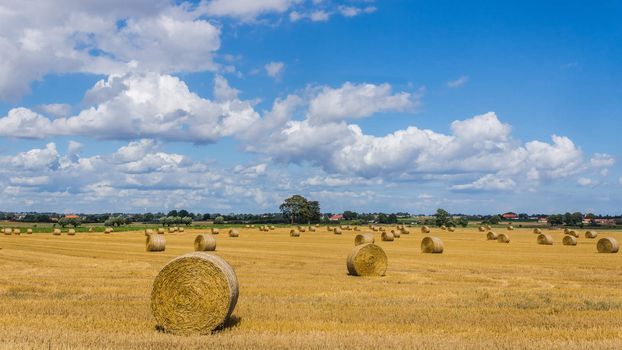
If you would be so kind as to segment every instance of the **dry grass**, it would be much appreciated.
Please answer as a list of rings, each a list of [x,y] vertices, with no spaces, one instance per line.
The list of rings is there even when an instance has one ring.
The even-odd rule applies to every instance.
[[[159,270],[173,258],[192,251],[194,238],[201,231],[189,230],[184,234],[167,236],[166,252],[151,253],[145,252],[143,232],[106,234],[83,234],[73,237],[42,234],[0,237],[0,349],[198,349],[207,347],[222,349],[292,348],[517,349],[617,349],[622,340],[622,254],[597,254],[596,240],[580,238],[576,247],[536,245],[531,230],[517,228],[512,234],[512,243],[502,245],[487,241],[476,227],[448,232],[433,228],[433,235],[440,237],[446,246],[443,254],[421,254],[419,245],[423,236],[418,230],[394,242],[376,242],[387,254],[389,262],[385,277],[369,279],[348,276],[345,261],[356,233],[352,231],[337,236],[323,230],[291,240],[285,227],[268,232],[241,229],[240,238],[219,240],[218,255],[226,259],[234,268],[240,284],[240,297],[232,318],[225,328],[210,336],[183,337],[157,332],[150,310],[150,295],[153,281]],[[547,232],[559,243],[564,235],[561,231]],[[600,235],[622,239],[622,233],[607,231]]]

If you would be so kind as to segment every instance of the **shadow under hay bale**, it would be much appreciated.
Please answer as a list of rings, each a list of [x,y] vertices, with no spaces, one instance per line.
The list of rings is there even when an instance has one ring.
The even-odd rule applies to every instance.
[[[160,329],[164,332],[181,335],[206,335],[226,325],[236,305],[239,292],[239,284],[234,270],[225,260],[214,254],[203,252],[195,252],[183,255],[169,262],[158,274],[154,281],[151,297],[151,307],[152,313]]]
[[[382,248],[372,243],[365,244],[356,246],[350,253],[347,258],[347,269],[350,275],[355,276],[382,276],[385,274],[388,264],[388,260],[386,255]]]

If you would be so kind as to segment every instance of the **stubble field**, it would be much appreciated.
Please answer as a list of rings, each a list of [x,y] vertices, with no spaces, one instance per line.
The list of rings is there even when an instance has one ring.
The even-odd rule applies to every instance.
[[[536,245],[536,234],[520,229],[510,232],[512,241],[508,245],[486,240],[485,234],[471,228],[448,232],[433,228],[432,235],[441,237],[445,244],[444,254],[422,254],[419,247],[423,236],[417,227],[393,242],[382,242],[375,231],[376,241],[388,255],[389,265],[385,278],[348,277],[345,260],[354,245],[355,231],[344,231],[341,236],[332,234],[323,227],[316,232],[306,232],[297,238],[288,237],[289,228],[262,233],[256,229],[241,229],[239,238],[231,238],[223,233],[217,236],[217,253],[234,267],[240,284],[240,296],[232,318],[224,328],[210,336],[182,337],[158,332],[150,311],[151,283],[161,267],[173,258],[193,250],[193,239],[199,231],[189,230],[182,234],[166,234],[166,252],[146,253],[143,232],[79,234],[75,236],[41,234],[0,237],[0,349],[160,349],[229,348],[233,349],[284,348],[527,349],[619,349],[622,342],[622,254],[597,254],[595,239],[578,238],[578,246],[562,246],[562,231],[549,231],[556,241],[553,246]],[[612,236],[622,243],[622,233],[603,230],[598,237]]]

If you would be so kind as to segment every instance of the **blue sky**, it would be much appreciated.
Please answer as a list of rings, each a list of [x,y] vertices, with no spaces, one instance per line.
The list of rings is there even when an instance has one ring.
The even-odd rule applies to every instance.
[[[0,193],[0,210],[80,212],[189,210],[199,212],[275,212],[283,198],[297,193],[320,201],[323,211],[400,211],[430,213],[440,206],[452,212],[475,214],[508,211],[536,213],[575,211],[620,214],[622,187],[621,146],[618,135],[622,129],[622,5],[618,2],[542,2],[371,1],[215,0],[189,3],[139,0],[98,3],[68,3],[61,7],[45,0],[37,5],[0,3]]]

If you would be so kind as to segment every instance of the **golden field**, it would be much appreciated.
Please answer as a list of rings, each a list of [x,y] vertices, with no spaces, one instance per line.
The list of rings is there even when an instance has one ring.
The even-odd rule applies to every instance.
[[[529,230],[517,229],[509,233],[512,241],[508,245],[486,240],[484,234],[471,227],[450,232],[433,229],[431,234],[442,238],[446,247],[443,255],[422,254],[419,247],[423,236],[417,227],[393,242],[380,242],[379,233],[374,231],[376,242],[388,254],[389,266],[385,278],[364,278],[347,276],[346,257],[352,248],[356,231],[344,231],[341,236],[332,234],[323,227],[316,232],[306,232],[297,238],[288,237],[289,228],[263,233],[256,229],[240,229],[240,238],[230,238],[224,232],[217,236],[217,252],[235,268],[240,286],[240,296],[232,318],[225,328],[210,336],[182,337],[158,332],[150,311],[151,285],[160,268],[171,259],[193,250],[194,234],[205,231],[188,230],[182,234],[166,234],[166,252],[146,253],[143,232],[79,234],[75,236],[43,234],[0,237],[0,349],[160,349],[229,348],[233,349],[282,348],[526,349],[620,349],[622,342],[622,254],[597,254],[595,239],[578,238],[578,246],[562,246],[562,231],[545,231],[555,238],[554,246],[536,245],[536,235]],[[621,232],[601,231],[598,237],[613,236],[622,244]]]

